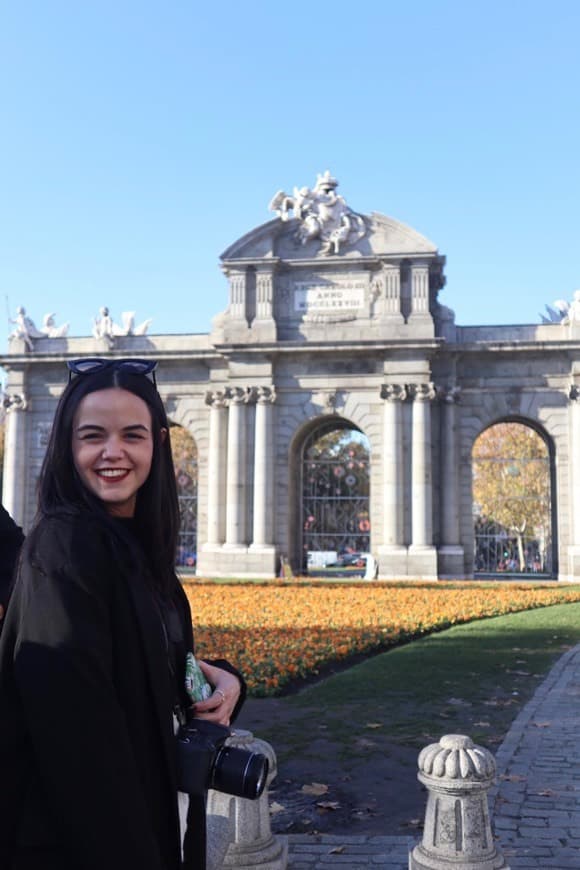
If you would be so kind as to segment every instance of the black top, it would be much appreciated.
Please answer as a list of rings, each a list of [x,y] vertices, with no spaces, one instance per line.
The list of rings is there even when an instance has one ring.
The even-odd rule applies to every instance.
[[[22,530],[15,522],[4,507],[0,504],[0,605],[5,609],[7,604],[12,584],[14,569],[24,538]]]

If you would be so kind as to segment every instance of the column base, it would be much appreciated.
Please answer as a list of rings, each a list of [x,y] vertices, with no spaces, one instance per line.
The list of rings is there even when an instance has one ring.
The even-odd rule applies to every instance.
[[[213,544],[204,544],[199,552],[196,570],[196,576],[212,578],[230,577],[258,579],[271,579],[275,577],[278,557],[276,548],[272,546],[266,547],[258,547],[234,544],[217,545]]]
[[[378,547],[378,579],[403,579],[407,577],[408,573],[408,551],[406,546],[402,545],[382,545]]]
[[[426,580],[437,580],[437,552],[435,546],[425,545],[411,545],[408,549],[408,573],[411,579]]]
[[[465,578],[466,575],[464,561],[464,551],[463,547],[454,545],[447,545],[439,548],[438,553],[438,575],[440,579]]]
[[[580,582],[580,546],[570,546],[568,549],[568,576],[566,579],[570,582]]]

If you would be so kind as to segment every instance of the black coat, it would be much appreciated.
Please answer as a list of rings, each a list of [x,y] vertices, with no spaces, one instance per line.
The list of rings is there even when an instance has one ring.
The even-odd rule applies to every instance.
[[[205,865],[205,817],[202,800],[190,807],[186,862],[181,864],[175,769],[175,746],[172,715],[175,693],[169,673],[165,633],[151,589],[139,570],[128,571],[126,557],[99,519],[81,517],[43,520],[35,536],[36,564],[32,564],[30,537],[24,545],[20,571],[5,619],[0,648],[0,867],[4,870],[152,870],[203,869]],[[182,614],[188,648],[194,649],[188,601],[178,583],[175,597]]]
[[[7,604],[17,558],[24,539],[24,535],[21,528],[17,525],[5,508],[0,503],[0,604],[4,609]]]

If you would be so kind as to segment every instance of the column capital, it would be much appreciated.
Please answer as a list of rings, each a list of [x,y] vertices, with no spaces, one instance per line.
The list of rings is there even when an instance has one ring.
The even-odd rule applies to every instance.
[[[5,393],[3,397],[2,404],[3,407],[7,413],[15,411],[23,411],[28,409],[28,401],[24,393],[15,393],[11,394]]]
[[[276,391],[274,386],[261,386],[254,388],[257,405],[258,404],[267,405],[268,404],[272,404],[276,401],[277,397]]]
[[[216,408],[223,408],[227,407],[227,397],[225,391],[219,390],[214,391],[206,391],[205,396],[205,403],[211,407]]]
[[[409,392],[415,401],[422,401],[424,402],[431,401],[436,398],[437,392],[433,382],[428,382],[426,383],[417,383],[408,385]]]
[[[237,405],[241,405],[248,404],[255,396],[255,387],[227,387],[225,391],[230,404]]]
[[[385,400],[390,401],[405,401],[408,397],[409,393],[408,392],[407,385],[403,384],[382,384],[380,392],[380,397]]]

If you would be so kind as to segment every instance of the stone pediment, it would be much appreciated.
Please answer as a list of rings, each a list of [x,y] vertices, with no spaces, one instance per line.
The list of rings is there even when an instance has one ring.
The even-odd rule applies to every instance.
[[[294,219],[283,221],[278,218],[264,223],[243,236],[226,249],[220,257],[224,263],[240,260],[248,262],[276,259],[287,260],[316,260],[322,263],[332,260],[346,261],[364,258],[409,257],[416,255],[437,255],[437,246],[415,230],[401,222],[380,213],[372,213],[368,215],[360,215],[366,228],[365,235],[353,244],[335,253],[321,253],[319,239],[310,239],[303,244],[296,235],[301,221]]]

